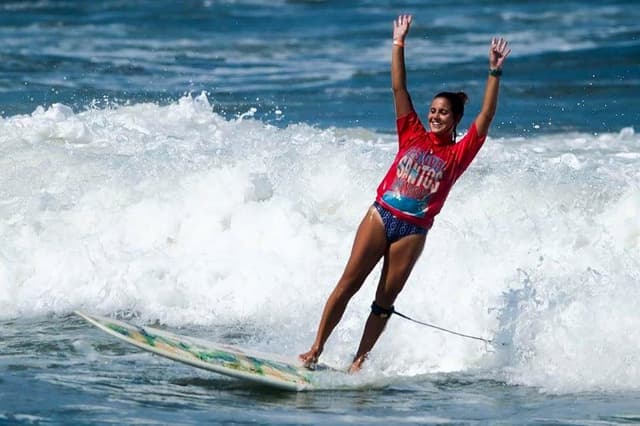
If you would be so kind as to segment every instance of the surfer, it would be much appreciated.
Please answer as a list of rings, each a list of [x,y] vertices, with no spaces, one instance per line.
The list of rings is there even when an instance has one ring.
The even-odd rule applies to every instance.
[[[490,44],[488,76],[481,110],[464,137],[458,143],[456,128],[463,115],[467,96],[464,92],[440,92],[433,98],[427,116],[429,131],[425,129],[414,109],[406,84],[404,53],[405,40],[412,22],[412,15],[400,15],[394,20],[391,68],[392,89],[394,97],[399,148],[393,163],[377,189],[377,198],[358,227],[350,256],[344,271],[325,305],[314,342],[309,350],[298,356],[306,367],[314,368],[329,336],[340,320],[350,299],[361,287],[366,278],[382,257],[383,261],[381,276],[359,346],[351,364],[350,372],[358,371],[381,334],[389,318],[394,312],[393,304],[408,278],[423,249],[426,237],[452,186],[469,165],[483,144],[496,111],[503,62],[510,52],[507,41],[501,38],[493,38]]]

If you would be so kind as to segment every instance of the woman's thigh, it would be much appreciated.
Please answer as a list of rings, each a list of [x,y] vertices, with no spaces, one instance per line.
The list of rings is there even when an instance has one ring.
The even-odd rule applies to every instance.
[[[422,252],[425,244],[426,235],[418,234],[414,234],[402,238],[391,244],[385,256],[383,270],[376,294],[376,302],[380,305],[386,308],[391,306],[404,286],[411,272]]]
[[[351,253],[340,282],[344,285],[353,286],[357,286],[356,292],[371,271],[379,261],[386,253],[388,245],[383,224],[379,214],[375,208],[371,207],[366,214],[359,226],[353,244]]]

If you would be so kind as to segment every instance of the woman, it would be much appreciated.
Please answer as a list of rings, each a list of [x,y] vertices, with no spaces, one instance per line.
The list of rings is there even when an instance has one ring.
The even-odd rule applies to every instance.
[[[393,303],[402,289],[423,249],[427,233],[436,215],[441,209],[451,187],[469,165],[483,144],[496,110],[499,85],[503,62],[510,52],[504,39],[493,39],[489,51],[489,70],[482,108],[466,135],[456,144],[456,127],[462,118],[467,97],[464,93],[441,92],[434,97],[427,117],[430,131],[426,131],[418,118],[407,90],[404,56],[405,39],[412,21],[412,15],[400,15],[394,22],[391,73],[399,142],[399,150],[388,172],[378,187],[376,201],[369,209],[358,228],[350,257],[342,276],[326,302],[315,340],[309,351],[298,356],[306,367],[314,368],[329,336],[340,320],[350,299],[360,288],[368,275],[380,259],[384,259],[381,277],[359,347],[350,367],[350,372],[358,371],[383,330],[389,317],[393,312]]]

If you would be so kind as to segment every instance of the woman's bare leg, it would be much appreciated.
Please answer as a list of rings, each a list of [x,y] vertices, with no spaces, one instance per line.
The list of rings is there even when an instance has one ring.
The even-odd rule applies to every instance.
[[[407,280],[424,247],[426,235],[415,234],[404,237],[390,245],[386,255],[380,281],[376,293],[375,303],[384,309],[390,309]],[[373,347],[384,329],[389,317],[383,317],[372,313],[368,317],[360,344],[349,372],[359,371],[369,352]]]
[[[350,299],[360,288],[368,275],[386,251],[387,243],[384,227],[379,214],[375,208],[371,206],[358,228],[350,256],[342,276],[326,302],[318,328],[315,340],[309,351],[298,356],[307,367],[311,367],[316,363],[319,356],[322,352],[326,341],[335,327],[339,322]]]

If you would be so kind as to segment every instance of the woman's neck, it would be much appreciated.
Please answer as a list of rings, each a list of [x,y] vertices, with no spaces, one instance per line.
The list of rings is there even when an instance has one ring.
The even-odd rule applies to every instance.
[[[429,132],[431,133],[433,142],[437,145],[449,145],[453,143],[453,134],[450,132],[441,133]]]

